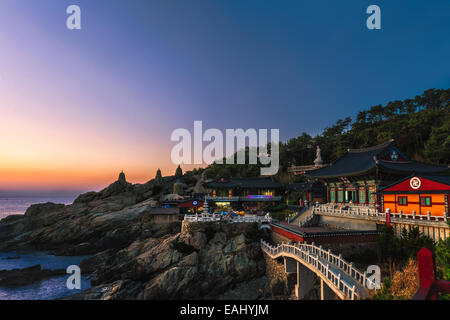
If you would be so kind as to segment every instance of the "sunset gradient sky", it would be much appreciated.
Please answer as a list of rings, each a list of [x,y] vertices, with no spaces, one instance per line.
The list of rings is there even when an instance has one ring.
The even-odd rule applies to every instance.
[[[0,190],[46,189],[97,190],[113,181],[122,169],[130,182],[143,183],[154,177],[157,168],[161,168],[163,175],[172,174],[177,166],[170,161],[170,133],[177,128],[192,129],[194,120],[202,120],[205,128],[279,128],[282,141],[305,132],[315,134],[336,121],[373,105],[414,96],[429,88],[448,88],[450,84],[450,1],[376,1],[382,11],[382,30],[370,31],[365,26],[367,1],[229,0],[156,1],[94,0],[0,0]],[[77,3],[82,9],[82,30],[72,32],[66,28],[66,7]]]

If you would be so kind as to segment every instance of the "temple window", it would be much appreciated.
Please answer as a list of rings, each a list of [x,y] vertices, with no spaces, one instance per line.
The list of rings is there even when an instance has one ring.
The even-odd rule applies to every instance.
[[[431,206],[431,197],[420,197],[420,205],[423,206]]]
[[[408,205],[407,197],[406,196],[404,197],[398,197],[398,205],[404,206]]]

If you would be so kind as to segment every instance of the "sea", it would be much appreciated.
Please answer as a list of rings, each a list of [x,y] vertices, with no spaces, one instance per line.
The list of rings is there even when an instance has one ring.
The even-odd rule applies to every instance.
[[[85,276],[81,276],[81,290],[75,289],[71,290],[67,288],[66,282],[70,274],[53,277],[44,279],[30,285],[12,288],[0,286],[0,300],[49,300],[58,299],[75,294],[91,287],[90,280]],[[72,257],[51,255],[47,252],[0,252],[0,270],[7,270],[24,268],[40,264],[43,269],[48,269],[52,270],[59,269],[66,269],[71,265],[76,265],[89,256],[78,256]],[[49,202],[67,204],[71,204],[76,197],[0,197],[0,219],[13,214],[24,214],[27,208],[32,204]]]
[[[47,300],[60,299],[80,292],[91,287],[89,278],[85,276],[81,276],[81,289],[68,289],[66,283],[71,274],[66,275],[58,276],[47,278],[35,283],[29,285],[17,287],[6,287],[0,286],[0,300]],[[12,252],[4,253],[0,252],[0,270],[20,269],[40,264],[42,269],[56,270],[57,269],[66,269],[72,265],[78,265],[81,261],[90,256],[78,256],[74,257],[60,256],[56,256],[52,255],[47,252]]]
[[[30,205],[34,204],[50,202],[61,204],[70,204],[74,201],[75,197],[0,197],[0,219],[2,219],[9,215],[20,214],[24,214],[26,210]]]

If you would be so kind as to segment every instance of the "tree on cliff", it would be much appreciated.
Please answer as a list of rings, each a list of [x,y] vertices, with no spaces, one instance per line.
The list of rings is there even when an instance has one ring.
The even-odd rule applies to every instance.
[[[348,148],[363,148],[373,146],[385,142],[391,138],[395,140],[399,147],[409,158],[434,164],[447,165],[450,158],[450,89],[430,89],[415,98],[389,102],[384,106],[380,104],[358,113],[354,121],[349,117],[337,121],[334,125],[325,128],[322,132],[314,137],[304,132],[298,137],[292,138],[285,143],[280,143],[280,169],[285,172],[290,165],[310,165],[314,162],[316,146],[320,146],[324,163],[330,163],[336,160],[346,152]],[[259,175],[260,165],[221,165],[213,164],[208,167],[208,177],[215,178],[222,176],[237,177],[246,177]]]

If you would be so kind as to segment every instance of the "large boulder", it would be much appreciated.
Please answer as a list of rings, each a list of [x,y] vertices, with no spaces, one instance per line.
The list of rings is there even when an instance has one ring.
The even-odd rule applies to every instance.
[[[262,253],[258,241],[251,241],[245,235],[251,232],[252,226],[248,224],[236,225],[220,223],[216,224],[197,224],[183,232],[161,239],[150,238],[145,241],[135,241],[126,248],[118,251],[105,251],[81,263],[82,272],[92,270],[92,284],[98,288],[116,288],[114,295],[108,295],[108,300],[130,295],[121,292],[122,285],[118,287],[113,285],[121,280],[139,285],[143,289],[143,294],[137,294],[130,298],[139,299],[188,299],[217,298],[225,292],[233,289],[236,285],[243,284],[263,276],[265,272],[265,265]],[[238,292],[251,292],[241,288]],[[92,290],[85,294],[92,295]]]

